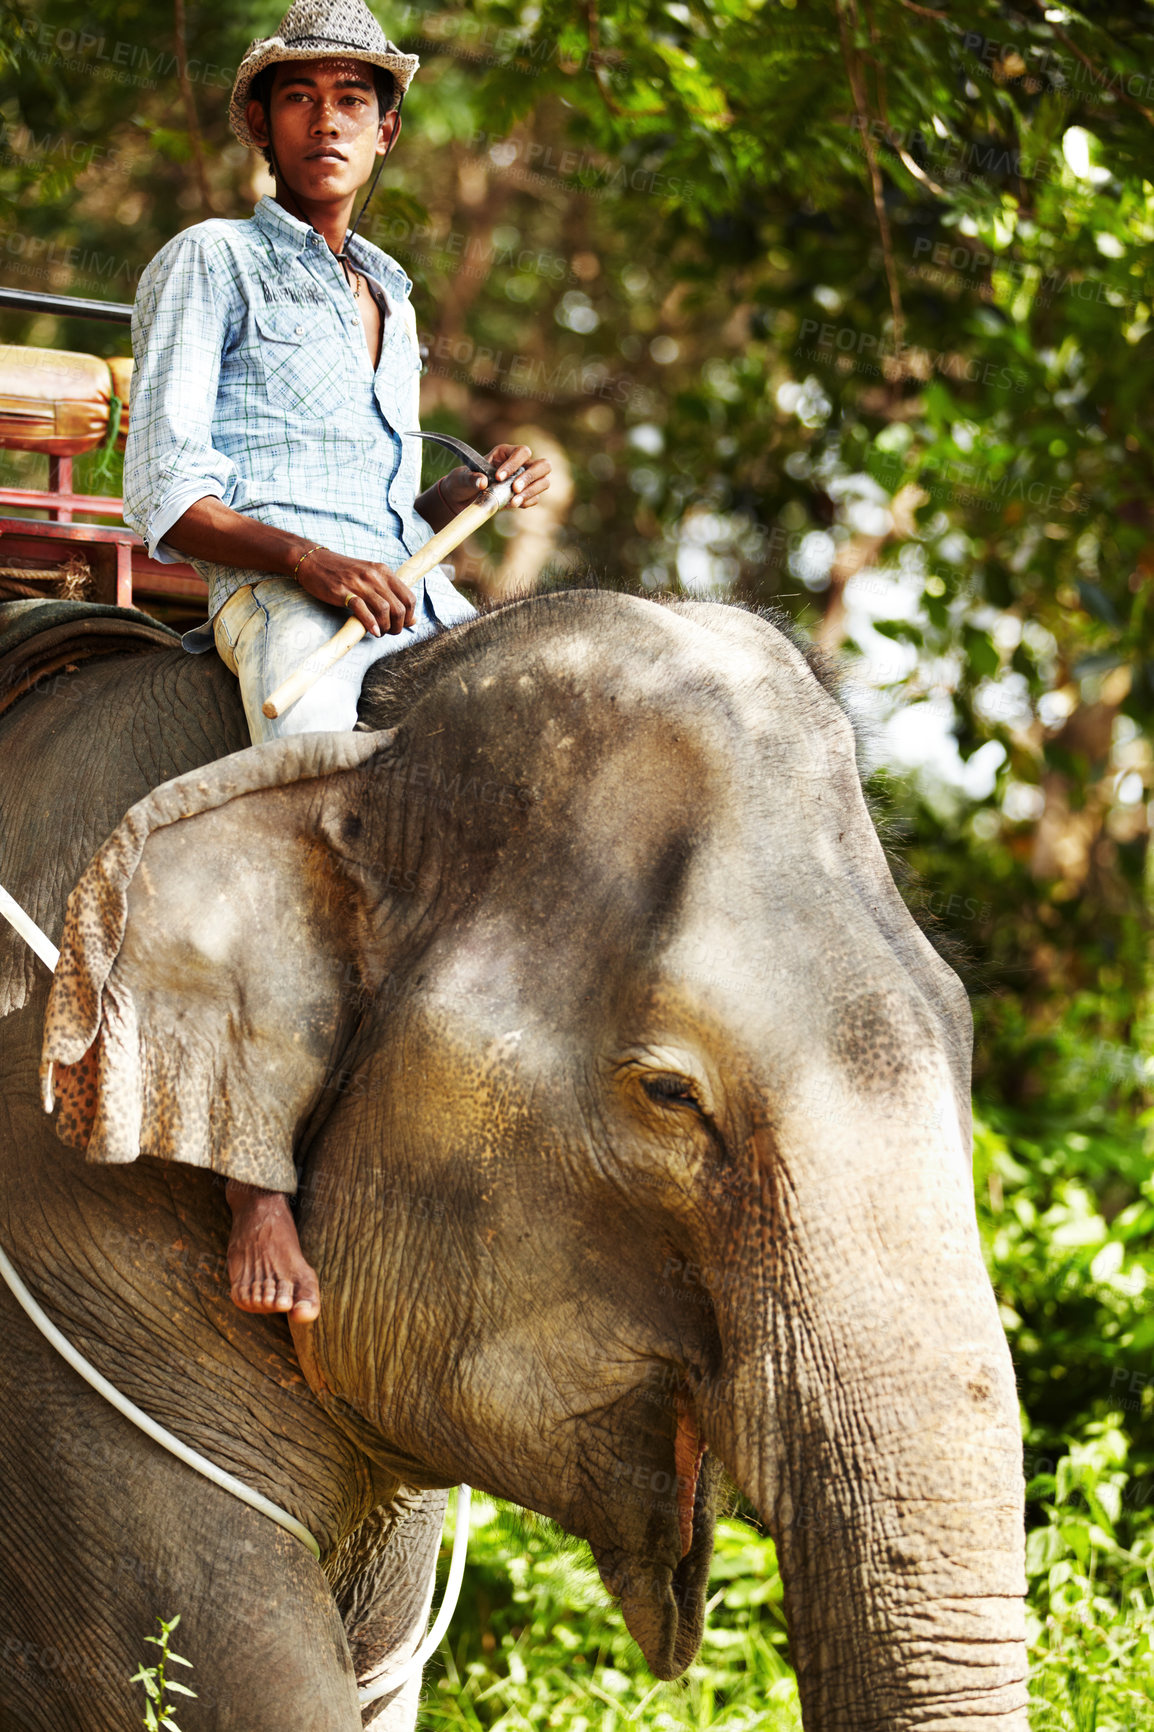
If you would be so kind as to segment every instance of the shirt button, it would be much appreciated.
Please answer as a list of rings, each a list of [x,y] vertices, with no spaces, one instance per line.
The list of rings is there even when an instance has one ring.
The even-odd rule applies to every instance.
[[[303,335],[305,329],[303,325],[298,325],[295,329],[295,335]]]

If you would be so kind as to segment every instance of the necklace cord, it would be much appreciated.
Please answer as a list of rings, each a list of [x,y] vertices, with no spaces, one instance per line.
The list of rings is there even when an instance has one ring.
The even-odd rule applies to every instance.
[[[345,240],[345,249],[347,250],[348,241],[355,236],[360,223],[375,192],[381,174],[399,134],[404,94],[397,99],[394,112],[397,116],[397,124],[394,128],[384,152],[379,159],[367,194]]]

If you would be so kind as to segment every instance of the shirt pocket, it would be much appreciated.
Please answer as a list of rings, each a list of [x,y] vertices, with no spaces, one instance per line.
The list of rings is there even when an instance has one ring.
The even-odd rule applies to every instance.
[[[270,404],[298,418],[315,419],[331,415],[346,405],[349,399],[344,348],[325,315],[292,306],[254,310],[253,315],[262,380]]]

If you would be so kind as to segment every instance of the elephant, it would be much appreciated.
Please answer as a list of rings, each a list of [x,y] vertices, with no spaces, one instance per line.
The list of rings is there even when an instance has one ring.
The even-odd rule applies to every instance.
[[[92,661],[23,698],[0,723],[1,880],[62,947],[54,980],[7,934],[0,954],[5,1116],[0,1161],[0,1240],[57,1325],[132,1402],[306,1524],[323,1557],[145,1440],[59,1361],[2,1290],[0,1718],[6,1728],[107,1732],[131,1722],[143,1636],[176,1612],[199,1698],[180,1704],[183,1732],[334,1732],[413,1725],[417,1685],[362,1710],[356,1680],[386,1673],[423,1631],[446,1488],[464,1482],[541,1514],[583,1540],[653,1674],[676,1678],[698,1652],[718,1496],[732,1483],[776,1539],[806,1732],[1026,1732],[1022,1451],[1014,1376],[977,1236],[970,1161],[971,1012],[963,986],[906,909],[868,814],[850,719],[816,660],[782,623],[739,606],[576,587],[515,599],[377,665],[366,683],[357,730],[249,746],[232,677],[215,661],[164,648]],[[287,1154],[295,1162],[299,1237],[323,1292],[314,1324],[241,1314],[227,1300],[225,1172],[256,1182]]]

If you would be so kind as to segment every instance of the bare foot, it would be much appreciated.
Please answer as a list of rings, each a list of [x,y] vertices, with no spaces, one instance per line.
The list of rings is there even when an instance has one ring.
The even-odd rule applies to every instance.
[[[306,1323],[316,1319],[320,1308],[319,1284],[315,1273],[303,1258],[293,1218],[284,1194],[229,1180],[225,1193],[234,1216],[228,1251],[228,1266],[233,1302],[243,1311],[261,1314],[287,1313],[291,1322]]]

